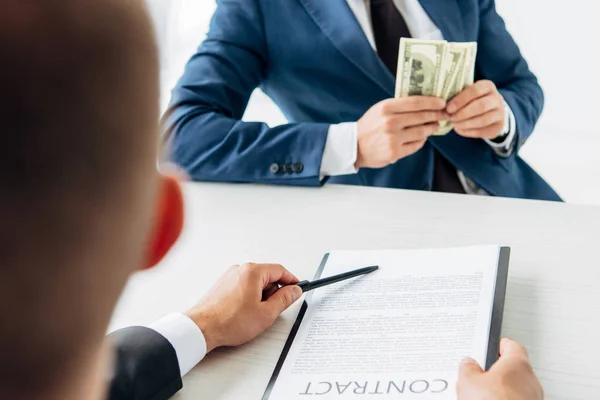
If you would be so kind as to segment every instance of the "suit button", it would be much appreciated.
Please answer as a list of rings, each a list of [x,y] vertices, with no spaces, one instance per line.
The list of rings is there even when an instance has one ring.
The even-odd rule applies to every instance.
[[[298,174],[302,172],[304,168],[304,165],[301,163],[297,163],[293,165],[293,171]]]
[[[289,173],[293,172],[292,165],[290,164],[284,164],[280,167],[282,167],[282,173]]]
[[[270,165],[269,169],[272,174],[278,174],[280,171],[280,166],[276,163],[274,163]]]

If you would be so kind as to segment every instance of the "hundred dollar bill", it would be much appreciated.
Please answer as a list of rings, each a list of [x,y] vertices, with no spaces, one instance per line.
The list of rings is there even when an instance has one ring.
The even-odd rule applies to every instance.
[[[402,38],[400,42],[399,57],[396,88],[396,97],[421,96],[437,96],[441,91],[440,86],[441,82],[440,77],[447,49],[447,41],[427,41]]]
[[[458,86],[457,81],[461,71],[464,69],[466,52],[464,48],[453,43],[448,43],[447,47],[447,51],[444,62],[444,70],[440,77],[444,83],[440,85],[441,90],[438,96],[439,97],[447,101],[456,95]],[[437,136],[441,136],[450,132],[453,128],[451,121],[439,121],[440,129],[433,135]]]
[[[477,44],[473,42],[471,43],[448,43],[448,51],[446,57],[445,63],[449,65],[441,96],[444,100],[449,101],[462,91],[465,87],[473,84],[474,76],[474,68],[477,48]],[[440,121],[440,130],[433,135],[440,136],[449,133],[453,128],[451,121]]]
[[[453,43],[453,47],[454,46],[463,50],[465,57],[464,62],[464,66],[459,71],[459,75],[456,81],[455,95],[459,93],[465,88],[472,85],[474,83],[475,73],[475,64],[477,52],[477,42],[470,42],[468,43]],[[448,99],[450,99],[455,96],[453,96]]]
[[[402,38],[400,42],[399,57],[396,88],[396,97],[421,96],[434,96],[449,101],[466,87],[473,84],[477,47],[477,43],[454,43],[443,41],[431,41]],[[444,135],[454,129],[450,121],[441,121],[439,131],[434,135]]]

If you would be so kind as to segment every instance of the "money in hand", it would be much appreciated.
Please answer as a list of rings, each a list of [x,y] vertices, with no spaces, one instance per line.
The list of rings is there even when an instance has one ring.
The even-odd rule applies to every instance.
[[[474,84],[475,64],[477,49],[477,43],[473,42],[465,43],[456,43],[444,41],[434,41],[402,38],[400,42],[396,89],[395,97],[422,96],[433,96],[449,101],[466,87]],[[440,129],[435,135],[440,136],[445,135],[453,129],[452,123],[448,121],[440,121]]]

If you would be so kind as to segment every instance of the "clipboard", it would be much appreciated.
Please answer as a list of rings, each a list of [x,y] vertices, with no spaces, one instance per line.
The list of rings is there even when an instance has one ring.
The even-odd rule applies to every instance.
[[[501,338],[501,333],[506,293],[511,247],[500,247],[497,271],[494,292],[494,298],[492,308],[485,369],[486,371],[499,359],[499,346]],[[261,400],[269,400],[272,391],[301,324],[308,308],[307,300],[311,298],[314,292],[310,292],[307,296],[301,307],[297,318],[291,330],[266,389]],[[329,257],[329,253],[325,254],[313,279],[320,279],[325,266]]]

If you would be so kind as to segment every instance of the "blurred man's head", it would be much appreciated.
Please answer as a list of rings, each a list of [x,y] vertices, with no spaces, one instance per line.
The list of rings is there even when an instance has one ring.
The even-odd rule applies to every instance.
[[[156,171],[159,102],[157,52],[150,23],[143,9],[143,0],[8,0],[3,2],[0,17],[0,249],[0,313],[3,319],[0,329],[0,393],[8,398],[67,398],[64,388],[94,368],[112,310],[128,277],[134,270],[155,264],[170,247],[179,233],[181,222],[181,198],[176,182],[160,178]]]

